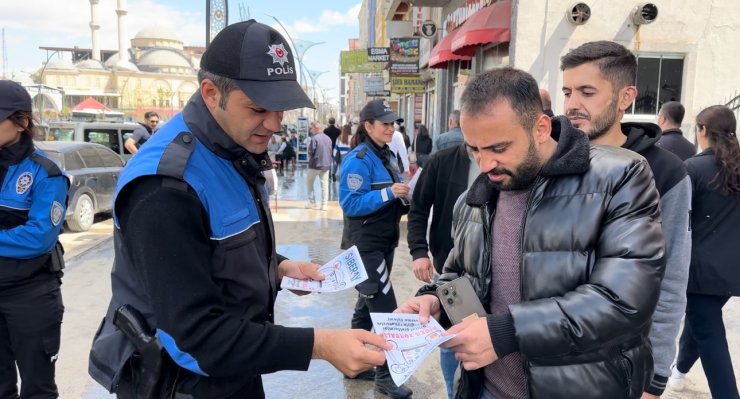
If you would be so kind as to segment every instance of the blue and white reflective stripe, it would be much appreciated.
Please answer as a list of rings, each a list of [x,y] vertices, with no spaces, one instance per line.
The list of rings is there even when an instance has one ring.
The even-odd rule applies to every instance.
[[[197,360],[193,356],[188,353],[181,351],[178,347],[173,337],[161,329],[157,329],[157,335],[162,343],[163,346],[175,363],[181,367],[202,376],[209,376],[208,374],[201,370]]]
[[[388,190],[390,190],[389,186],[388,188],[381,189],[381,197],[384,203],[385,202],[389,200],[389,194]]]

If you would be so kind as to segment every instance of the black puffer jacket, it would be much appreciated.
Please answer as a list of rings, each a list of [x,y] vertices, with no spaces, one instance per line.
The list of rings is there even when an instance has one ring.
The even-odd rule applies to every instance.
[[[540,172],[531,191],[525,215],[522,242],[521,285],[522,303],[509,306],[510,314],[503,317],[488,315],[489,329],[499,357],[517,350],[524,357],[529,396],[536,399],[581,398],[638,398],[652,376],[652,358],[648,335],[651,317],[657,303],[665,262],[657,192],[651,171],[645,159],[628,150],[589,145],[586,136],[562,117],[553,119],[553,136],[558,142],[556,152]],[[458,201],[453,214],[454,248],[445,265],[442,283],[464,274],[470,279],[484,306],[489,305],[491,274],[491,227],[499,193],[483,174]],[[457,398],[480,398],[484,377],[481,369],[473,372],[463,372]],[[508,353],[499,353],[497,342],[503,346],[507,330],[513,335]],[[435,287],[425,286],[419,294],[428,293]]]

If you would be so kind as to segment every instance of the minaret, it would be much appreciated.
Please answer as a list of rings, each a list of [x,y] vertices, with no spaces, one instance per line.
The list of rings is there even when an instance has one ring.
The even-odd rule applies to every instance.
[[[127,13],[125,0],[117,0],[117,4],[118,6],[116,12],[118,16],[118,58],[117,67],[121,69],[129,69],[129,56],[127,43],[126,18]]]
[[[100,61],[101,59],[100,55],[99,38],[98,33],[100,26],[98,23],[98,6],[99,0],[90,0],[91,12],[91,19],[90,24],[92,44],[92,51],[91,58],[95,60]]]

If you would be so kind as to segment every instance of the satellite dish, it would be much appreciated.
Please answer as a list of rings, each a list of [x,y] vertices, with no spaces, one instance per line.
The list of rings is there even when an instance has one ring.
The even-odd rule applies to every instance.
[[[591,15],[591,10],[589,6],[583,2],[579,2],[572,5],[566,10],[566,18],[571,24],[576,25],[583,25],[590,19]]]

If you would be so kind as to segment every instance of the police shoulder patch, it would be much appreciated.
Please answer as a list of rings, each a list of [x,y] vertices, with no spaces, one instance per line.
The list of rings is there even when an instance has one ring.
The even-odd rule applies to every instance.
[[[64,211],[64,207],[57,201],[53,201],[50,213],[50,217],[51,221],[54,226],[58,226],[61,222]]]
[[[348,174],[347,179],[347,184],[350,189],[355,191],[357,190],[362,186],[363,182],[363,176],[359,174]]]
[[[18,178],[16,182],[16,193],[20,195],[24,194],[33,183],[33,175],[29,172],[23,172]]]

